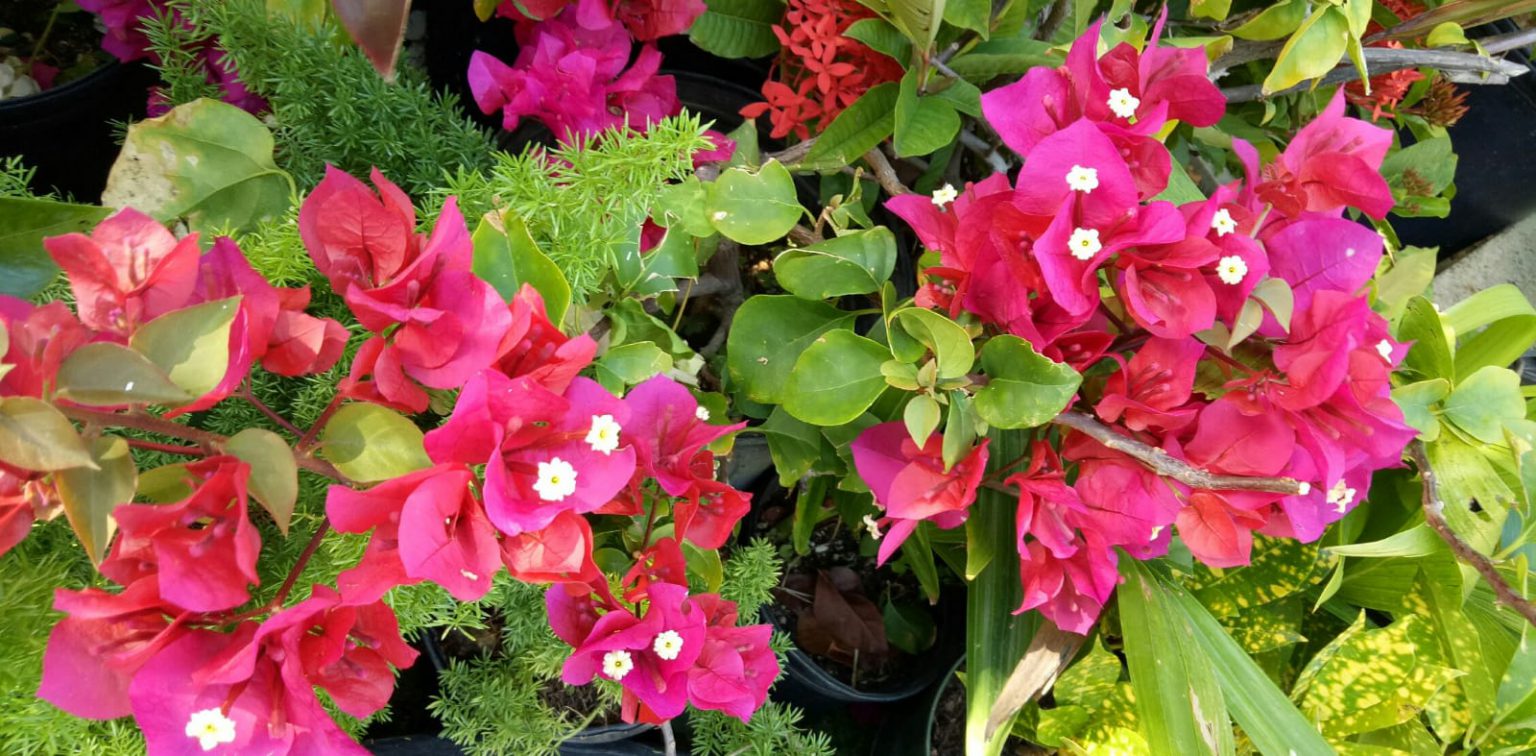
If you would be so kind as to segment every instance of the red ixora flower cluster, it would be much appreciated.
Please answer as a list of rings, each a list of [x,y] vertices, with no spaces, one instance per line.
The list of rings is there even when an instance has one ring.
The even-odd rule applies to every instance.
[[[778,80],[765,81],[762,91],[765,101],[746,106],[740,112],[744,117],[755,118],[767,113],[772,124],[771,137],[781,139],[792,133],[802,140],[808,138],[813,128],[819,131],[870,88],[881,83],[899,80],[904,72],[898,62],[843,34],[850,25],[861,19],[875,17],[874,12],[852,0],[790,0],[782,25],[772,28],[783,49],[778,64]]]
[[[1222,116],[1223,98],[1207,79],[1204,52],[1156,47],[1159,26],[1144,51],[1122,43],[1099,58],[1097,24],[1073,45],[1063,69],[1035,69],[1020,81],[982,96],[985,117],[1026,161],[1014,187],[1001,175],[968,187],[956,199],[898,196],[888,203],[940,257],[918,303],[965,313],[1030,341],[1039,352],[1082,370],[1107,359],[1115,365],[1093,409],[1120,432],[1212,473],[1303,481],[1300,494],[1194,489],[1163,477],[1081,433],[1067,432],[1059,452],[1038,444],[1029,467],[1006,481],[1020,490],[1017,528],[1025,599],[1019,611],[1037,608],[1065,630],[1087,632],[1117,582],[1116,547],[1139,559],[1163,554],[1175,529],[1195,557],[1218,568],[1248,563],[1253,531],[1311,541],[1364,498],[1373,471],[1395,465],[1414,434],[1389,396],[1388,376],[1405,354],[1363,292],[1384,251],[1377,233],[1341,216],[1347,206],[1381,218],[1394,204],[1379,167],[1392,141],[1390,132],[1345,116],[1342,94],[1300,132],[1274,162],[1262,167],[1252,146],[1234,141],[1248,174],[1206,200],[1179,205],[1149,199],[1167,187],[1171,160],[1155,136],[1170,118],[1209,126]],[[936,436],[919,450],[898,423],[868,429],[855,446],[855,460],[893,526],[887,540],[903,538],[920,519],[951,528],[964,521],[986,459],[984,445],[945,474]],[[1278,315],[1253,294],[1259,286],[1290,291],[1295,314]],[[1216,346],[1237,330],[1253,334],[1229,354]],[[1105,283],[1117,294],[1111,302],[1100,298]],[[1223,379],[1195,382],[1200,371]]]

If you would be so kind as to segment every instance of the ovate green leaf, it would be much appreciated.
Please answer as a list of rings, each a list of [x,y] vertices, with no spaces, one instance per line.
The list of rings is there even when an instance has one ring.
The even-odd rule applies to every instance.
[[[115,522],[110,515],[117,506],[132,501],[137,487],[137,469],[126,441],[118,437],[105,435],[93,440],[89,453],[96,467],[76,467],[59,472],[56,480],[60,499],[71,526],[85,551],[95,565],[100,563],[115,530]]]
[[[321,434],[320,453],[342,473],[355,482],[368,483],[385,480],[428,467],[432,464],[425,451],[422,431],[408,419],[377,404],[359,402],[345,405],[330,418]]]
[[[785,389],[784,406],[787,411],[805,422],[825,426],[840,425],[854,420],[869,407],[886,387],[880,366],[889,358],[889,348],[847,330],[832,330],[817,338],[796,360]]]

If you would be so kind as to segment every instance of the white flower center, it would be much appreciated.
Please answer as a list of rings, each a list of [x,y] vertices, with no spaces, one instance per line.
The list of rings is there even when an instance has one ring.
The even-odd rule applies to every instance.
[[[950,184],[946,183],[945,185],[935,190],[932,194],[932,201],[934,205],[942,209],[955,200],[958,196],[958,191]]]
[[[883,536],[878,522],[871,514],[865,514],[862,519],[863,524],[873,539],[878,540]]]
[[[1227,209],[1222,208],[1215,213],[1212,219],[1211,226],[1217,232],[1218,237],[1222,237],[1235,231],[1238,225]]]
[[[591,426],[585,438],[585,442],[595,451],[608,455],[618,447],[621,427],[611,415],[604,414],[591,417]]]
[[[1134,96],[1125,88],[1120,88],[1111,91],[1107,103],[1110,109],[1119,117],[1129,119],[1134,117],[1141,101]]]
[[[1345,481],[1340,480],[1329,490],[1325,503],[1335,506],[1337,512],[1344,513],[1349,505],[1353,502],[1357,494],[1357,489],[1348,487]]]
[[[1248,272],[1248,266],[1242,257],[1235,255],[1229,255],[1218,260],[1217,273],[1221,281],[1229,285],[1237,285],[1241,283]]]
[[[1076,228],[1068,241],[1069,250],[1074,258],[1084,261],[1090,260],[1103,249],[1100,239],[1100,233],[1097,229]]]
[[[634,667],[633,659],[629,651],[624,650],[615,650],[607,652],[603,657],[602,664],[602,673],[614,681],[621,681]]]
[[[185,727],[187,737],[197,740],[202,750],[210,751],[220,745],[232,743],[236,738],[236,722],[227,716],[219,708],[210,708],[192,713]]]
[[[707,408],[701,405],[695,409],[695,415],[698,420],[706,422],[710,420],[711,414]]]
[[[547,462],[538,462],[538,478],[533,487],[543,501],[560,501],[574,493],[576,486],[577,472],[571,464],[555,456]]]
[[[1074,165],[1066,176],[1066,181],[1072,190],[1089,193],[1099,186],[1098,176],[1095,168]]]
[[[679,633],[673,630],[667,630],[657,635],[653,642],[653,650],[661,659],[669,661],[677,659],[683,647],[683,640]]]
[[[1390,363],[1392,359],[1393,346],[1388,340],[1383,339],[1376,345],[1376,349],[1384,361]]]

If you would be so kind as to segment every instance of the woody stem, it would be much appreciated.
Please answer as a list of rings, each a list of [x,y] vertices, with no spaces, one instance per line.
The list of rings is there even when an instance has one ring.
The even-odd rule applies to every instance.
[[[264,415],[280,427],[297,437],[303,437],[303,432],[259,399],[254,396],[250,384],[248,383],[242,386],[239,396],[244,399]]]
[[[314,443],[316,437],[329,419],[339,408],[343,398],[339,390],[332,398],[329,403],[312,425],[301,437],[295,447],[296,452],[306,453],[309,447]]]
[[[172,454],[191,456],[206,456],[206,452],[202,447],[163,443],[130,438],[125,440],[129,447]]]
[[[324,517],[306,546],[291,569],[286,579],[269,605],[273,609],[280,608],[306,566],[329,531],[330,525],[329,519]]]
[[[1172,456],[1165,451],[1119,433],[1090,416],[1076,411],[1067,411],[1057,416],[1052,423],[1084,433],[1106,447],[1136,459],[1153,472],[1199,489],[1256,491],[1299,495],[1310,489],[1310,484],[1287,477],[1256,477],[1219,475],[1193,466]]]
[[[1410,448],[1410,453],[1419,469],[1423,486],[1422,507],[1426,522],[1447,545],[1457,560],[1472,567],[1491,587],[1499,602],[1518,613],[1531,625],[1536,626],[1536,605],[1518,593],[1498,572],[1496,567],[1489,558],[1461,539],[1450,527],[1444,516],[1445,505],[1439,494],[1438,476],[1430,465],[1422,442],[1415,441]]]

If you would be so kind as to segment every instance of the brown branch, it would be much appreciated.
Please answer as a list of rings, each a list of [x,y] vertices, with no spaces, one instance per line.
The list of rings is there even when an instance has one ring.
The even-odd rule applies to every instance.
[[[1056,417],[1052,423],[1084,433],[1108,448],[1135,458],[1153,472],[1199,489],[1257,491],[1302,496],[1311,490],[1308,482],[1282,477],[1257,477],[1218,475],[1193,466],[1172,456],[1163,450],[1120,434],[1088,415],[1074,411],[1067,411]]]
[[[1377,48],[1365,48],[1364,55],[1369,73],[1373,76],[1411,68],[1426,67],[1432,68],[1461,83],[1484,84],[1501,84],[1528,71],[1528,67],[1511,61],[1469,53],[1435,50]],[[1228,103],[1257,101],[1313,87],[1341,83],[1358,77],[1358,72],[1352,64],[1346,63],[1332,70],[1316,83],[1308,82],[1274,93],[1264,94],[1260,84],[1245,85],[1221,90]]]
[[[781,151],[763,155],[764,159],[774,159],[786,165],[793,165],[798,163],[806,157],[816,142],[816,136],[801,141]]]
[[[1045,41],[1050,40],[1065,19],[1069,4],[1069,0],[1054,0],[1051,5],[1044,20],[1032,35],[1035,39]]]
[[[894,169],[877,146],[865,154],[864,159],[869,163],[878,182],[888,195],[895,196],[911,193],[909,189],[901,182]]]
[[[104,427],[121,427],[148,432],[192,442],[209,449],[222,449],[229,439],[218,434],[184,425],[139,411],[123,413],[108,412],[81,407],[79,406],[56,406],[66,416],[78,422]],[[345,484],[352,483],[329,463],[295,450],[293,456],[298,467]]]
[[[302,437],[303,433],[289,421],[272,409],[253,394],[250,384],[246,383],[242,386],[238,395],[254,407],[266,417],[285,430],[297,437]]]
[[[1536,605],[1522,596],[1504,580],[1491,560],[1464,541],[1452,530],[1444,516],[1444,503],[1439,494],[1438,476],[1432,469],[1422,442],[1416,441],[1410,447],[1411,454],[1419,470],[1423,485],[1422,506],[1426,522],[1447,545],[1457,561],[1472,567],[1491,587],[1499,602],[1518,613],[1532,626],[1536,626]]]

